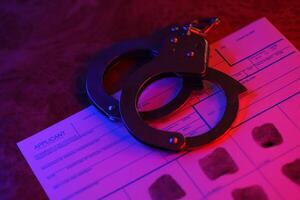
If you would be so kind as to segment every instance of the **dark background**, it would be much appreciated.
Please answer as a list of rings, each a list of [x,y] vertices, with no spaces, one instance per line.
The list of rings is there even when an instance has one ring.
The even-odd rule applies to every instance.
[[[212,16],[219,16],[222,21],[221,25],[210,33],[209,41],[213,42],[261,17],[267,17],[299,50],[300,46],[300,0],[289,1],[275,0],[269,1],[255,0],[244,2],[239,0],[213,1],[172,1],[157,0],[153,1],[123,0],[110,1],[84,0],[0,0],[0,158],[0,199],[43,199],[47,198],[28,165],[17,148],[16,143],[57,122],[73,114],[89,105],[85,95],[84,84],[84,74],[86,70],[86,62],[100,50],[122,40],[144,36],[171,23],[183,23],[199,17]]]

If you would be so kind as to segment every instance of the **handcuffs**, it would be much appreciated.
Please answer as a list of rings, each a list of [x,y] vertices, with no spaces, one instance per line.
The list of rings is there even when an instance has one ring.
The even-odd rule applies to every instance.
[[[224,135],[234,120],[237,114],[239,105],[239,94],[245,92],[246,88],[236,80],[225,74],[208,66],[209,48],[208,43],[205,38],[207,32],[215,25],[219,23],[219,18],[208,18],[210,19],[196,20],[187,25],[168,27],[154,34],[147,38],[137,40],[133,40],[121,43],[104,50],[89,64],[89,69],[87,74],[86,85],[87,94],[94,105],[110,119],[116,121],[121,119],[130,134],[143,143],[156,147],[169,150],[176,151],[191,149],[205,145],[215,140]],[[217,125],[208,131],[199,135],[187,137],[178,132],[159,130],[148,125],[144,120],[159,118],[172,112],[181,106],[188,98],[193,91],[203,89],[203,80],[216,84],[223,89],[226,99],[226,107],[223,116]],[[178,77],[182,79],[182,86],[174,99],[159,108],[149,111],[139,112],[137,108],[138,100],[142,92],[147,86],[155,81],[167,77]],[[125,60],[130,60],[131,64],[130,67],[119,67],[117,66]],[[119,90],[121,90],[121,95],[119,101],[110,95]],[[119,76],[124,71],[125,76]]]

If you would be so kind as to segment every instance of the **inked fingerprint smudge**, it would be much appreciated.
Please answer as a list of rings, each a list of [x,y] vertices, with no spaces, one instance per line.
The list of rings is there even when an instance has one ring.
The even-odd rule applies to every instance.
[[[155,182],[150,186],[148,190],[152,200],[174,200],[179,199],[185,196],[186,194],[185,192],[172,176],[168,174],[164,174],[155,180]]]
[[[257,185],[254,185],[250,186],[241,188],[237,188],[232,191],[231,194],[233,198],[233,200],[267,200],[269,199],[267,195],[261,186]]]
[[[225,148],[217,148],[210,154],[203,158],[199,160],[199,164],[204,173],[209,179],[214,180],[224,175],[236,173],[238,171],[238,167],[235,162]]]
[[[300,186],[300,158],[298,158],[292,162],[287,163],[283,165],[281,169],[283,174],[293,182],[299,186]]]
[[[252,136],[255,142],[260,146],[264,148],[268,148],[279,145],[283,142],[283,139],[280,133],[273,123],[266,123],[262,125],[255,127],[252,131]]]

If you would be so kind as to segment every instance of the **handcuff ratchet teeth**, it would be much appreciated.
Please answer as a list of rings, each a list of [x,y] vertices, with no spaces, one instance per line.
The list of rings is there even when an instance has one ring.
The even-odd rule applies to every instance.
[[[246,88],[236,80],[225,74],[208,66],[209,46],[205,37],[207,33],[212,27],[221,21],[217,18],[210,18],[202,20],[196,20],[187,25],[168,28],[151,37],[144,39],[125,42],[112,47],[101,53],[90,65],[87,76],[86,87],[88,95],[95,106],[111,119],[114,120],[121,118],[123,122],[130,134],[143,143],[156,147],[173,151],[178,151],[190,149],[208,144],[225,134],[237,115],[239,104],[239,94],[245,92]],[[199,135],[187,137],[176,131],[167,131],[155,129],[146,123],[144,119],[150,119],[159,118],[172,112],[181,106],[187,99],[194,90],[199,90],[203,89],[203,80],[216,84],[223,89],[226,99],[226,107],[223,116],[217,125],[208,131]],[[183,81],[182,87],[175,98],[165,105],[155,110],[144,112],[140,112],[137,108],[137,103],[142,92],[147,86],[155,81],[165,77],[180,77]],[[130,71],[125,79],[118,88],[122,91],[119,102],[111,96],[111,92],[107,91],[103,81],[108,68],[117,63],[124,57],[132,57],[133,60],[138,60],[145,57],[146,54],[147,59],[145,59]]]

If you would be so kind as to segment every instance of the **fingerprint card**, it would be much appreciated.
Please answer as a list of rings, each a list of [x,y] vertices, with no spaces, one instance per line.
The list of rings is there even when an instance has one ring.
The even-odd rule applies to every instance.
[[[239,81],[247,88],[246,92],[239,96],[239,110],[237,118],[225,136],[205,146],[179,153],[165,151],[145,145],[130,135],[124,124],[110,121],[93,106],[89,107],[18,143],[19,148],[50,199],[72,199],[145,200],[209,199],[240,200],[274,200],[279,199],[300,200],[300,53],[266,18],[262,18],[219,41],[211,45],[210,67],[220,70]],[[213,128],[222,118],[227,101],[220,89],[211,85],[210,89],[191,96],[176,113],[172,121],[168,117],[159,119],[151,126],[169,131],[176,131],[189,137],[202,134]],[[181,82],[168,82],[161,82],[154,87],[156,94],[150,93],[150,97],[142,95],[142,101],[138,103],[140,109],[147,110],[160,105],[154,102],[166,103]]]

